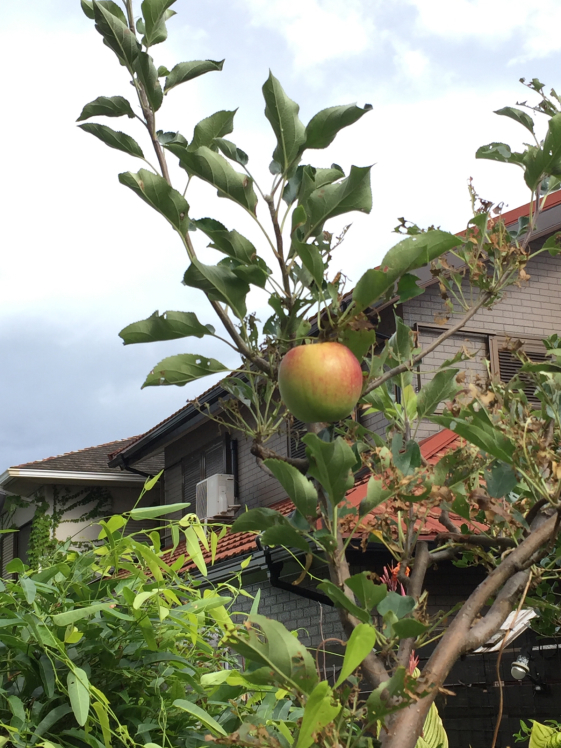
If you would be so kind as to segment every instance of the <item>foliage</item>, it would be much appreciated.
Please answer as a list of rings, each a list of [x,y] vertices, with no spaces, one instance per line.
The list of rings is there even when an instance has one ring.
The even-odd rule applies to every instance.
[[[556,582],[561,488],[561,352],[553,337],[546,342],[551,360],[536,365],[522,354],[522,373],[506,385],[490,377],[468,382],[460,365],[470,357],[465,350],[431,371],[433,378],[415,390],[414,373],[434,349],[467,325],[477,312],[499,302],[508,288],[528,280],[527,265],[541,252],[560,253],[558,235],[537,249],[530,241],[545,200],[561,179],[561,118],[558,95],[546,96],[539,81],[529,86],[542,97],[537,109],[549,118],[541,141],[531,115],[509,106],[497,111],[528,129],[535,140],[518,153],[502,142],[482,147],[476,156],[518,166],[530,191],[529,216],[515,229],[507,228],[499,211],[470,188],[471,208],[465,231],[457,236],[433,227],[423,229],[401,218],[396,230],[402,237],[375,268],[367,268],[352,291],[332,264],[347,229],[337,237],[327,228],[333,218],[371,210],[370,167],[307,163],[370,109],[352,104],[325,108],[304,125],[297,106],[272,73],[264,84],[265,114],[275,137],[270,186],[259,185],[248,168],[249,156],[230,139],[235,112],[220,110],[195,123],[190,141],[183,133],[157,130],[156,120],[168,94],[195,77],[222,69],[222,61],[182,61],[170,70],[153,62],[152,48],[165,40],[173,0],[143,0],[141,18],[135,19],[132,0],[125,0],[126,15],[113,2],[82,0],[82,8],[131,78],[140,110],[121,97],[101,97],[83,107],[80,128],[149,167],[120,174],[120,182],[164,217],[183,245],[189,261],[183,282],[204,294],[217,319],[211,325],[191,312],[157,312],[120,332],[125,344],[207,336],[232,347],[241,357],[239,369],[222,383],[228,395],[219,414],[200,408],[209,417],[252,438],[252,451],[268,473],[277,477],[298,509],[290,518],[264,508],[253,509],[237,518],[234,530],[259,532],[263,545],[287,545],[328,564],[330,577],[319,584],[338,609],[347,640],[348,668],[359,666],[372,693],[361,703],[354,681],[336,695],[329,684],[318,681],[306,652],[274,623],[254,614],[243,629],[228,631],[227,642],[257,666],[243,674],[244,682],[283,689],[304,709],[297,746],[336,744],[332,732],[347,730],[345,745],[361,745],[366,724],[383,723],[379,738],[386,748],[413,748],[453,662],[497,632],[511,609],[533,585]],[[321,341],[337,341],[349,345],[365,372],[361,403],[364,413],[382,413],[389,425],[382,435],[351,419],[335,424],[308,424],[305,459],[294,460],[267,447],[268,439],[290,421],[277,390],[277,367],[289,349]],[[423,576],[433,562],[453,559],[458,565],[479,564],[489,573],[450,623],[418,680],[406,671],[413,651],[431,641],[442,619],[427,616]],[[379,306],[406,301],[423,293],[414,271],[427,266],[438,283],[445,311],[437,321],[443,325],[459,315],[428,348],[420,349],[416,334],[396,314],[394,335],[378,340]],[[187,194],[200,180],[211,185],[264,234],[259,246],[218,220],[191,215]],[[182,385],[228,368],[218,360],[191,352],[165,358],[149,373],[143,386]],[[366,574],[351,576],[344,551],[357,540],[383,542],[399,563],[389,591]],[[419,443],[420,426],[426,418],[455,432],[466,441],[434,464],[423,459]],[[218,741],[239,745],[289,740],[270,711],[257,711],[250,723]],[[144,123],[158,166],[148,164],[144,148],[129,135],[99,124],[82,123],[92,116],[131,116],[131,111]],[[263,324],[248,309],[251,287],[265,290],[272,313]],[[445,527],[432,550],[419,538],[432,511]],[[369,473],[368,493],[358,508],[345,499],[358,474]],[[207,242],[224,257],[212,266],[202,244]],[[181,179],[172,184],[167,159],[176,158]],[[536,387],[537,408],[527,399],[528,386]],[[283,654],[273,663],[270,650],[278,643]],[[369,636],[377,642],[374,650],[361,647]]]
[[[532,720],[530,725],[521,720],[521,729],[519,733],[515,735],[516,742],[524,742],[529,739],[529,743],[528,748],[558,748],[561,744],[561,733],[559,730],[559,723],[549,719],[548,724],[542,724]]]

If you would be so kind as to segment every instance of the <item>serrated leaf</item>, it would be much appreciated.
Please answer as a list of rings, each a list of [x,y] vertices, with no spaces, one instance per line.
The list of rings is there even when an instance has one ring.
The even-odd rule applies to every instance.
[[[208,60],[195,60],[197,61],[182,62],[175,65],[167,77],[164,88],[166,93],[176,86],[200,76],[208,72],[219,71],[223,69],[224,60],[220,61]]]
[[[243,319],[247,312],[245,300],[249,290],[249,285],[238,277],[232,270],[224,266],[213,266],[205,265],[194,259],[184,275],[184,284],[205,291],[209,299],[227,304],[239,319]]]
[[[453,398],[460,388],[456,383],[455,378],[459,371],[458,369],[447,369],[436,373],[430,381],[423,386],[417,395],[417,413],[419,420],[433,414],[440,403],[446,400]]]
[[[247,154],[230,141],[217,136],[214,141],[215,144],[226,157],[244,166],[247,165],[249,158]]]
[[[74,666],[72,671],[68,672],[67,681],[68,693],[73,713],[79,725],[83,727],[87,721],[90,703],[89,682],[88,678],[84,670],[78,667]]]
[[[263,86],[263,95],[266,103],[265,114],[271,125],[277,139],[277,145],[273,154],[273,159],[281,168],[281,172],[285,173],[302,152],[306,141],[306,129],[298,117],[299,105],[289,98],[284,91],[279,81],[271,73]]]
[[[447,413],[437,416],[431,416],[430,420],[456,433],[489,454],[510,465],[512,464],[512,458],[515,451],[515,445],[490,419],[488,414],[482,409],[475,411],[472,407],[467,407],[458,417]]]
[[[322,187],[311,193],[305,204],[308,220],[304,230],[305,237],[314,236],[321,232],[326,221],[336,216],[353,211],[369,213],[372,207],[372,196],[370,182],[370,167],[360,167],[352,166],[349,176],[342,181]]]
[[[355,356],[360,363],[364,357],[376,343],[376,330],[362,329],[364,330],[353,330],[347,327],[342,334],[340,340]]]
[[[165,147],[178,157],[182,166],[186,168],[188,172],[211,184],[217,189],[219,197],[226,197],[239,204],[251,213],[255,214],[257,202],[257,197],[253,188],[253,180],[246,175],[235,171],[227,160],[220,154],[205,146],[199,148],[195,151],[190,151],[185,147],[175,144],[170,144]]]
[[[381,479],[377,479],[372,476],[369,479],[367,487],[367,495],[361,502],[359,506],[359,517],[365,516],[382,503],[391,495],[391,491],[383,489],[383,482]]]
[[[293,466],[281,460],[273,459],[269,459],[264,461],[265,466],[270,470],[286,492],[296,507],[304,517],[312,517],[316,516],[318,495],[313,483],[309,480],[298,470]]]
[[[153,111],[158,111],[161,106],[163,99],[163,93],[156,68],[152,58],[148,53],[141,51],[138,55],[134,62],[133,67],[138,79],[142,85],[149,103]]]
[[[500,461],[497,461],[484,471],[488,494],[492,497],[499,498],[503,498],[514,489],[518,482],[516,475],[512,467]]]
[[[399,303],[403,303],[424,293],[424,289],[417,285],[419,278],[413,274],[407,273],[401,277],[398,283],[397,292],[399,299]]]
[[[117,16],[107,8],[105,4],[101,2],[95,2],[93,6],[96,30],[103,36],[105,42],[114,52],[123,63],[131,67],[140,51],[140,46],[135,36],[128,27],[124,15],[119,8],[121,16]]]
[[[169,340],[193,336],[198,338],[215,333],[211,325],[205,326],[200,323],[195,313],[187,312],[168,311],[160,315],[156,310],[149,318],[130,324],[119,332],[119,336],[123,339],[124,345]]]
[[[534,133],[534,123],[530,115],[522,110],[512,107],[504,107],[494,112],[494,113],[499,115],[506,116],[516,121],[524,126],[532,133]]]
[[[167,37],[167,31],[165,21],[175,12],[167,10],[176,0],[144,0],[141,5],[142,12],[145,24],[145,42],[148,47],[163,42]]]
[[[218,250],[244,263],[249,264],[253,263],[257,256],[257,251],[252,242],[235,230],[230,231],[220,222],[210,218],[204,218],[192,222],[200,230],[213,242],[209,246]]]
[[[309,748],[313,744],[317,744],[315,740],[315,735],[321,730],[335,720],[341,710],[342,706],[340,703],[333,704],[333,692],[327,681],[322,681],[316,685],[306,702],[297,741],[296,748]]]
[[[375,584],[370,578],[368,572],[361,572],[347,579],[345,583],[357,597],[361,605],[365,610],[370,611],[380,603],[384,599],[387,594],[387,588],[385,584]]]
[[[171,225],[183,235],[187,232],[189,225],[189,220],[188,216],[189,206],[187,202],[180,193],[171,187],[164,178],[146,169],[142,169],[137,173],[128,172],[119,174],[119,181],[132,190],[147,203],[166,218]]]
[[[232,132],[234,119],[237,110],[223,110],[217,112],[202,120],[195,126],[192,140],[188,147],[189,151],[194,151],[203,146],[212,147],[216,148],[215,138],[220,138]]]
[[[193,354],[179,354],[164,359],[156,365],[147,377],[142,387],[150,386],[171,385],[182,386],[190,382],[212,374],[227,371],[229,369],[216,360],[207,358]]]
[[[512,163],[522,165],[523,159],[523,154],[521,153],[511,151],[510,147],[506,144],[497,142],[494,142],[481,147],[476,151],[475,158],[480,159],[492,160],[507,163]]]
[[[411,271],[425,266],[435,259],[453,248],[462,244],[461,238],[437,229],[411,236],[400,242],[389,250],[384,257],[379,268],[368,269],[359,280],[353,293],[353,297],[357,310],[361,311],[383,297],[387,292],[392,292],[396,281],[402,276]]]
[[[291,246],[291,255],[296,255],[301,259],[302,263],[312,277],[317,286],[322,287],[325,269],[325,266],[318,248],[313,244],[309,244],[293,239]]]
[[[93,116],[103,116],[114,117],[127,116],[134,119],[134,113],[128,100],[121,96],[106,97],[101,96],[85,105],[77,121],[83,121]]]
[[[357,460],[350,446],[340,437],[331,442],[323,442],[316,434],[308,433],[301,439],[306,445],[306,453],[310,461],[309,474],[314,478],[319,481],[333,505],[339,504],[354,484],[354,479],[351,470]]]
[[[78,126],[83,130],[93,135],[110,147],[126,153],[133,156],[143,159],[144,155],[142,149],[134,139],[125,133],[115,130],[105,125],[94,123],[85,123]]]
[[[306,140],[305,147],[312,149],[323,149],[330,145],[340,130],[352,124],[362,117],[365,113],[371,110],[373,106],[367,105],[362,109],[354,104],[348,105],[336,106],[324,109],[319,112],[311,119],[306,128]]]

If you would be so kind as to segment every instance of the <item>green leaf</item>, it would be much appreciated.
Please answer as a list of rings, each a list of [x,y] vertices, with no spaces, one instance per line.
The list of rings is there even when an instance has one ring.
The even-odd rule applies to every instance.
[[[370,721],[381,720],[387,715],[404,707],[396,700],[392,700],[394,696],[404,696],[404,683],[407,672],[404,666],[399,666],[392,677],[388,680],[384,682],[370,694],[366,702]],[[387,690],[387,695],[382,693]]]
[[[225,642],[247,660],[264,666],[275,674],[280,682],[307,694],[312,692],[318,680],[314,659],[304,645],[279,622],[260,615],[249,615],[247,621],[253,626],[249,630],[241,626],[229,632]]]
[[[215,138],[221,138],[233,131],[233,121],[237,110],[230,111],[224,110],[215,113],[204,119],[197,124],[194,129],[193,139],[188,147],[189,151],[194,151],[203,146],[216,149]]]
[[[305,517],[315,517],[317,512],[317,507],[318,495],[313,483],[306,478],[302,473],[293,466],[281,460],[273,459],[267,459],[263,463],[274,475],[302,515]]]
[[[401,619],[411,613],[415,607],[415,598],[408,596],[403,596],[391,590],[377,606],[378,613],[383,616],[390,612],[394,613],[397,618]]]
[[[412,618],[405,618],[392,624],[395,633],[400,639],[416,637],[428,630],[429,626],[428,626],[417,620]]]
[[[383,488],[383,481],[380,479],[376,479],[372,476],[370,476],[368,484],[366,497],[360,502],[359,509],[359,517],[367,516],[371,511],[386,500],[391,495],[391,491],[385,490]]]
[[[489,454],[510,465],[512,464],[512,458],[516,446],[493,424],[488,415],[483,409],[476,411],[471,407],[466,409],[457,417],[450,414],[443,414],[439,416],[431,416],[430,420],[456,433]]]
[[[145,25],[145,42],[147,46],[152,46],[166,40],[167,36],[167,30],[164,22],[174,13],[166,11],[176,0],[143,0],[141,7]]]
[[[81,0],[81,7],[84,13],[90,20],[94,20],[94,15],[93,4],[92,0]]]
[[[162,470],[155,475],[151,477],[146,478],[143,488],[143,492],[146,492],[152,490],[159,480],[165,470]]]
[[[298,548],[308,553],[310,549],[308,543],[305,538],[301,535],[291,526],[287,523],[286,525],[278,525],[268,528],[261,536],[261,541],[264,545],[273,546],[281,545],[288,548],[293,547]]]
[[[409,236],[389,250],[380,264],[380,269],[369,269],[359,280],[353,293],[353,297],[357,310],[361,311],[380,299],[389,291],[393,292],[394,285],[399,278],[413,270],[423,267],[451,249],[462,244],[461,239],[449,233],[436,229],[420,234]]]
[[[145,91],[147,99],[153,111],[157,111],[161,106],[163,99],[163,92],[159,80],[157,71],[152,58],[148,53],[141,51],[138,55],[133,65],[134,70]]]
[[[23,574],[26,568],[22,561],[18,557],[8,562],[6,566],[6,572],[10,574]]]
[[[105,705],[99,701],[95,701],[92,706],[98,718],[102,731],[105,748],[111,748],[111,732],[108,713]]]
[[[226,157],[244,166],[247,165],[249,158],[247,154],[230,141],[217,136],[213,142]]]
[[[168,311],[161,315],[156,310],[149,318],[129,325],[119,332],[119,336],[123,339],[124,345],[176,339],[193,336],[200,339],[205,335],[211,335],[215,333],[214,327],[202,325],[199,321],[195,313]]]
[[[184,62],[176,64],[172,69],[166,79],[164,90],[166,93],[178,85],[193,79],[208,72],[219,71],[223,69],[224,60],[220,61],[206,60],[195,60],[197,61]]]
[[[23,590],[26,601],[30,604],[32,604],[34,600],[36,595],[37,589],[36,585],[34,581],[28,577],[22,576],[19,581],[19,583]]]
[[[505,107],[493,112],[496,114],[508,117],[518,122],[528,129],[532,133],[534,133],[534,123],[531,117],[525,111],[512,107]]]
[[[339,686],[357,669],[372,650],[376,642],[377,637],[375,628],[370,624],[359,624],[353,631],[346,646],[344,659],[340,674],[335,684],[335,688]]]
[[[211,240],[210,247],[214,248],[244,263],[249,264],[253,263],[257,256],[257,251],[253,243],[235,230],[228,231],[225,226],[218,221],[210,218],[204,218],[192,222],[200,230]]]
[[[523,154],[516,152],[512,152],[509,146],[503,143],[494,142],[481,147],[477,150],[475,155],[477,159],[493,160],[505,163],[513,163],[522,166],[523,158]]]
[[[188,216],[189,206],[187,202],[180,193],[171,187],[164,178],[146,169],[140,169],[138,173],[127,172],[119,174],[119,181],[132,190],[143,200],[166,218],[171,225],[184,236],[189,228],[189,220]]]
[[[329,580],[325,580],[318,585],[318,589],[323,592],[332,600],[336,607],[345,609],[364,623],[371,623],[371,616],[367,611],[359,607],[348,598],[342,589]]]
[[[359,600],[363,608],[368,611],[375,607],[384,599],[387,594],[387,588],[385,584],[376,584],[369,578],[369,572],[362,572],[352,576],[344,582],[353,592]]]
[[[123,64],[125,64],[131,67],[139,53],[140,46],[135,36],[128,27],[124,15],[119,8],[120,15],[117,16],[109,10],[105,3],[95,2],[93,6],[96,30],[103,36],[105,44],[111,48]]]
[[[349,176],[345,179],[334,184],[330,184],[313,191],[305,203],[308,220],[304,230],[306,237],[318,235],[322,230],[325,222],[333,217],[353,211],[369,213],[372,207],[372,196],[370,182],[370,167],[360,167],[352,166]]]
[[[157,364],[147,377],[142,387],[165,385],[172,385],[182,386],[190,382],[214,373],[228,371],[227,367],[214,359],[210,359],[194,354],[180,354],[163,359]]]
[[[556,232],[556,233],[546,239],[546,240],[542,246],[542,248],[547,249],[551,256],[557,256],[561,251],[561,232]]]
[[[421,455],[418,443],[413,440],[408,440],[403,451],[403,441],[400,434],[395,434],[392,440],[391,450],[394,463],[397,468],[405,475],[411,475],[416,468],[420,467],[421,463]]]
[[[79,667],[73,666],[73,671],[70,671],[67,676],[67,684],[70,702],[76,720],[82,728],[85,724],[88,717],[90,702],[89,682],[85,671]]]
[[[360,363],[364,357],[376,343],[376,330],[370,330],[366,329],[360,330],[353,330],[348,328],[343,331],[341,338],[341,342],[351,350]]]
[[[364,114],[372,109],[372,105],[366,105],[364,110],[353,104],[349,105],[336,106],[324,109],[319,112],[311,119],[306,128],[306,140],[305,147],[312,149],[323,149],[330,145],[340,130],[352,124],[362,117]]]
[[[101,96],[85,105],[77,121],[79,122],[87,119],[93,116],[103,116],[114,117],[127,116],[132,119],[135,116],[130,104],[124,97],[120,96],[107,97]]]
[[[488,492],[490,496],[497,498],[502,498],[508,494],[514,489],[518,482],[516,475],[511,466],[499,461],[495,461],[490,468],[485,470],[485,478]]]
[[[245,317],[247,310],[245,299],[249,291],[249,285],[238,277],[232,270],[227,267],[219,265],[215,266],[205,265],[194,259],[184,275],[184,284],[202,290],[210,300],[217,301],[227,304],[241,321]]]
[[[72,712],[72,707],[67,704],[63,704],[56,707],[46,714],[44,718],[39,723],[35,729],[31,743],[35,743],[37,739],[48,733],[57,722],[71,712]],[[41,745],[46,746],[46,742]]]
[[[460,388],[456,383],[455,378],[458,373],[459,369],[449,369],[437,372],[431,380],[421,388],[417,395],[417,414],[419,419],[432,415],[440,403],[445,400],[453,398]]]
[[[173,702],[173,706],[186,712],[194,716],[215,734],[226,736],[227,734],[222,726],[202,708],[192,702],[181,699],[177,699]]]
[[[232,532],[261,532],[276,525],[288,525],[288,520],[277,511],[266,507],[258,507],[249,510],[241,514],[234,522],[232,526]]]
[[[227,160],[221,155],[204,146],[192,152],[185,147],[178,144],[170,143],[165,147],[178,157],[182,166],[186,168],[188,172],[213,185],[217,190],[219,197],[226,197],[237,203],[254,215],[256,211],[257,197],[253,188],[253,180],[246,175],[235,171]]]
[[[341,710],[342,704],[333,704],[333,695],[332,690],[327,681],[322,681],[316,685],[314,689],[307,699],[302,719],[302,723],[299,732],[296,748],[308,748],[315,743],[315,734],[328,725],[333,722]]]
[[[454,500],[451,505],[452,511],[457,514],[464,519],[469,520],[470,518],[470,505],[466,497],[459,494]]]
[[[354,479],[351,470],[357,460],[352,449],[340,436],[331,442],[323,442],[316,434],[308,433],[301,439],[306,445],[306,453],[310,461],[309,474],[314,478],[318,480],[326,492],[332,504],[335,505],[342,501],[348,491],[354,484]]]
[[[129,513],[130,518],[135,521],[157,518],[172,513],[184,510],[190,506],[190,503],[186,502],[181,502],[179,503],[167,504],[158,506],[148,507],[143,507],[132,509]]]
[[[299,256],[304,266],[308,271],[317,285],[321,288],[323,283],[325,268],[319,249],[313,244],[302,243],[293,238],[291,249],[291,255],[295,254]]]
[[[110,603],[98,603],[81,608],[80,607],[61,613],[56,614],[51,617],[55,625],[60,626],[67,626],[85,618],[87,618],[102,610],[108,610],[112,607]]]
[[[424,289],[419,287],[417,284],[419,278],[413,274],[407,273],[398,280],[397,293],[399,297],[399,303],[403,303],[424,293]]]
[[[143,159],[144,155],[142,150],[136,141],[131,137],[125,133],[115,130],[105,125],[94,123],[86,123],[78,126],[83,130],[93,135],[110,147],[126,153],[133,156]]]
[[[40,657],[38,665],[45,696],[49,699],[53,698],[55,691],[55,675],[51,660],[44,654]]]
[[[265,114],[271,125],[277,139],[277,145],[273,154],[274,161],[280,165],[282,173],[288,172],[289,168],[302,153],[306,140],[306,130],[298,116],[299,106],[287,96],[278,80],[270,72],[269,77],[263,86],[263,95],[266,103]]]

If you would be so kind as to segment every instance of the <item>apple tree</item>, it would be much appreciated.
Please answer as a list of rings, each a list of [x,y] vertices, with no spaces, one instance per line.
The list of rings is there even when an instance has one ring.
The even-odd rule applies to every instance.
[[[189,352],[164,358],[149,373],[143,386],[181,385],[230,369],[219,360],[196,353],[196,339],[214,338],[218,357],[226,345],[238,353],[239,367],[221,383],[230,396],[220,416],[206,414],[252,438],[252,452],[264,470],[278,479],[298,509],[290,520],[262,507],[239,516],[233,530],[261,532],[261,543],[297,548],[326,560],[330,575],[319,586],[336,604],[348,642],[365,637],[357,662],[371,693],[346,745],[359,747],[367,739],[363,725],[375,725],[384,748],[413,748],[418,743],[433,703],[455,661],[493,636],[522,597],[556,577],[561,485],[558,450],[561,443],[561,349],[555,338],[548,341],[550,363],[536,365],[523,357],[522,375],[506,385],[494,380],[467,386],[457,368],[464,352],[442,365],[418,392],[413,391],[413,373],[432,351],[459,332],[480,309],[497,304],[508,287],[525,279],[525,265],[541,251],[559,252],[556,237],[536,252],[529,241],[548,192],[558,186],[561,173],[561,115],[556,95],[546,96],[540,83],[532,83],[542,100],[536,109],[548,119],[543,140],[536,137],[534,119],[525,111],[508,106],[497,113],[515,119],[532,134],[533,142],[518,153],[497,142],[479,149],[478,156],[517,166],[529,190],[531,212],[518,231],[507,231],[498,210],[471,191],[471,215],[461,236],[400,221],[400,239],[376,267],[367,268],[352,290],[339,270],[338,246],[353,252],[352,238],[330,232],[330,220],[354,212],[371,212],[370,166],[326,166],[322,154],[342,130],[368,115],[371,106],[331,105],[302,123],[298,107],[271,72],[261,89],[274,144],[268,185],[256,181],[248,155],[231,140],[235,112],[220,110],[175,131],[160,131],[157,124],[163,103],[197,77],[222,70],[222,62],[206,60],[179,62],[169,70],[155,61],[157,46],[165,41],[174,0],[144,0],[139,10],[126,0],[123,9],[109,0],[81,0],[82,8],[130,78],[135,101],[103,95],[83,107],[78,126],[111,147],[143,162],[138,170],[121,172],[118,180],[165,219],[188,257],[183,284],[204,294],[215,319],[201,320],[192,311],[168,311],[129,325],[120,334],[125,344],[188,338]],[[426,616],[424,581],[428,566],[444,558],[483,566],[488,574],[452,619],[421,673],[410,667],[415,651],[427,643],[437,622]],[[398,317],[394,336],[380,343],[375,306],[390,299],[403,302],[423,292],[414,273],[429,264],[455,321],[426,348],[419,349],[414,332]],[[398,561],[402,596],[362,574],[351,575],[345,552],[353,537],[368,537],[371,511],[387,506],[381,537]],[[333,692],[327,684],[300,694],[309,719],[301,724],[298,746],[328,745],[337,719]],[[201,181],[210,185],[258,227],[262,239],[256,243],[218,218],[193,216],[187,198]],[[431,466],[422,459],[416,435],[424,418],[451,429],[465,439],[463,446]],[[293,459],[273,451],[267,443],[294,415],[307,422],[306,459]],[[268,625],[250,615],[246,626],[231,631],[227,639],[237,651],[263,665],[267,662],[258,633]],[[90,120],[95,117],[139,117],[146,131],[146,146],[124,133]],[[382,412],[389,423],[384,436],[368,429],[349,416],[357,402],[360,408]],[[445,529],[433,550],[418,537],[429,510],[437,510]],[[358,508],[350,509],[343,500],[363,467],[370,472],[367,496]],[[270,314],[263,323],[249,310],[253,288],[266,291]],[[486,527],[475,535],[451,521],[451,510]],[[529,380],[534,383],[540,406],[531,405],[523,392]],[[252,731],[219,740],[251,746]],[[224,256],[217,264],[209,264],[206,244]],[[153,167],[144,155],[147,146],[156,155]],[[328,369],[335,392],[320,378]],[[311,725],[311,713],[324,715]]]

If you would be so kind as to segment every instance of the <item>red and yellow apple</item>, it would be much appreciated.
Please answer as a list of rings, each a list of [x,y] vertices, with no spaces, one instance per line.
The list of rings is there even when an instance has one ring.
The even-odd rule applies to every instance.
[[[336,342],[327,342],[299,346],[292,349],[285,355],[280,364],[278,377],[280,393],[286,407],[294,417],[306,423],[319,422],[335,422],[349,415],[357,404],[363,386],[363,377],[360,365],[353,353],[345,346]]]

